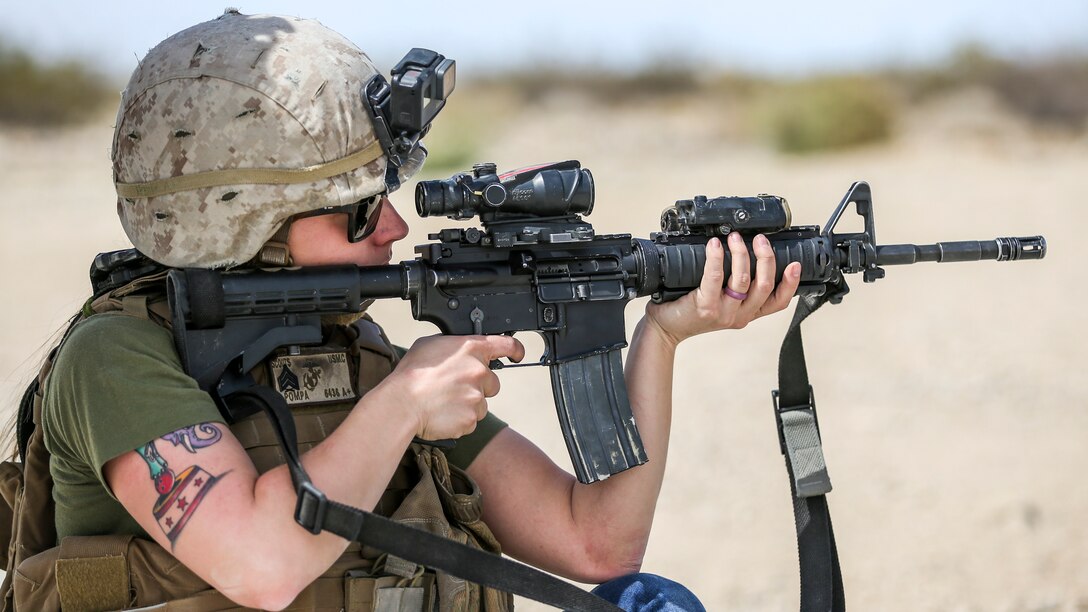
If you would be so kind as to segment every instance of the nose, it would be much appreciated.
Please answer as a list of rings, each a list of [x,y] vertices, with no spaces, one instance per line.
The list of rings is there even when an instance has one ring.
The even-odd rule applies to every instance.
[[[374,244],[382,246],[393,243],[406,237],[408,233],[408,226],[387,197],[383,196],[381,213],[374,231],[370,238]]]

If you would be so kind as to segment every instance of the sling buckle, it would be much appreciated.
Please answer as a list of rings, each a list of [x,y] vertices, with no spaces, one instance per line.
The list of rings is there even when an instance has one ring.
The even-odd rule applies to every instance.
[[[325,494],[319,490],[310,482],[302,482],[298,489],[298,498],[295,511],[295,521],[316,536],[322,532],[328,508],[328,500]]]
[[[812,388],[809,386],[809,403],[790,406],[780,406],[780,394],[778,390],[772,390],[772,399],[774,406],[781,452],[785,455],[788,469],[792,479],[796,497],[803,498],[824,495],[832,490],[821,443]]]

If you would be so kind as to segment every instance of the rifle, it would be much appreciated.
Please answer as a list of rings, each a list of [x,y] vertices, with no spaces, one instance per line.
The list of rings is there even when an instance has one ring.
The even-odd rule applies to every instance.
[[[712,237],[740,232],[751,254],[753,237],[764,232],[776,254],[776,282],[790,262],[802,262],[799,295],[839,303],[849,290],[843,275],[861,272],[865,283],[884,277],[884,266],[923,262],[1041,259],[1047,251],[1043,236],[914,245],[877,245],[870,188],[863,182],[854,183],[824,226],[793,226],[788,201],[778,196],[696,198],[679,201],[662,213],[662,231],[645,240],[628,234],[598,235],[584,218],[594,207],[594,185],[591,173],[574,160],[498,174],[495,164],[479,164],[446,180],[419,182],[414,198],[419,216],[444,215],[454,220],[478,217],[483,227],[445,229],[428,237],[436,242],[416,246],[417,259],[392,265],[365,267],[348,266],[254,271],[172,270],[167,280],[178,350],[186,371],[210,394],[230,422],[256,409],[232,407],[226,397],[253,384],[248,372],[278,348],[321,343],[320,316],[361,311],[365,300],[396,297],[410,301],[414,318],[434,323],[444,334],[507,334],[535,330],[544,338],[545,352],[535,365],[548,365],[560,426],[579,482],[591,483],[648,461],[629,405],[619,351],[626,346],[624,310],[629,301],[646,295],[659,302],[676,299],[700,285],[706,244]],[[862,233],[837,233],[835,228],[851,203],[865,222]],[[726,249],[726,280],[732,266]]]

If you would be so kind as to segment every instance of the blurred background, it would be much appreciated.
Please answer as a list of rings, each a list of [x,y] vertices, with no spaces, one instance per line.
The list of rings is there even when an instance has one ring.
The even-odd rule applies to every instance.
[[[414,45],[432,48],[458,60],[458,87],[427,141],[432,153],[423,178],[447,177],[481,160],[503,168],[576,158],[596,176],[597,204],[591,219],[599,233],[646,235],[656,230],[661,210],[682,197],[772,193],[789,198],[797,224],[822,224],[853,180],[870,181],[881,244],[1044,234],[1051,250],[1042,262],[923,265],[888,269],[887,278],[871,286],[852,278],[853,293],[806,324],[807,351],[834,492],[829,496],[850,607],[863,610],[1088,611],[1088,488],[1080,471],[1088,458],[1088,417],[1085,395],[1084,264],[1074,253],[1088,216],[1079,200],[1088,189],[1088,5],[1083,0],[956,2],[831,0],[819,3],[701,3],[685,0],[648,6],[611,2],[515,3],[496,9],[468,3],[421,1],[406,5],[310,1],[242,5],[240,10],[315,17],[359,44],[387,69]],[[222,5],[194,1],[174,7],[130,1],[97,4],[46,2],[6,5],[0,16],[0,258],[0,408],[11,409],[63,323],[87,298],[87,268],[95,253],[129,246],[115,216],[109,158],[114,106],[137,57],[168,35],[221,13]],[[789,321],[784,313],[735,331],[690,340],[678,355],[673,436],[667,476],[644,569],[686,582],[712,610],[796,610],[796,557],[788,485],[776,441],[769,392],[775,386],[778,345]],[[545,370],[503,371],[504,390],[491,407],[565,466],[569,462],[557,427]],[[404,302],[385,302],[371,308],[399,344],[436,330],[413,321]],[[461,222],[413,219],[411,235],[394,251],[394,260],[410,259],[429,233]],[[406,217],[412,212],[410,184],[392,198]],[[627,308],[629,330],[643,314],[640,302]]]

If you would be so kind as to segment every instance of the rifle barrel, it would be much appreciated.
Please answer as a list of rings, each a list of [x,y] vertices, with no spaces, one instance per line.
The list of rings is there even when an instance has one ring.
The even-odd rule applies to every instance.
[[[937,262],[957,262],[986,260],[1009,261],[1024,259],[1041,259],[1045,256],[1047,248],[1045,239],[1041,236],[1029,237],[1000,237],[992,240],[943,242],[927,245],[902,244],[876,246],[877,265],[902,265],[928,261]]]

